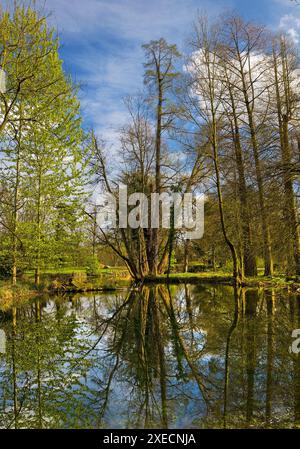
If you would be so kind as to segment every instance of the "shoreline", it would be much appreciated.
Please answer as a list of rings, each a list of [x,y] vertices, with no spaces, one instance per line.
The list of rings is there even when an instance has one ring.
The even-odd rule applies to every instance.
[[[190,274],[180,273],[176,274],[172,273],[170,276],[164,275],[160,275],[154,278],[150,276],[144,279],[143,283],[147,285],[161,283],[174,285],[179,284],[205,284],[226,285],[233,286],[234,283],[232,275],[226,275],[214,274],[208,275],[208,273],[194,274]],[[300,282],[296,282],[295,280],[287,280],[282,277],[264,278],[266,277],[257,277],[255,278],[246,278],[240,285],[240,287],[265,288],[274,288],[291,289],[300,293]]]
[[[73,284],[64,284],[56,287],[52,285],[48,285],[37,287],[33,284],[27,281],[21,280],[17,286],[12,286],[9,281],[0,280],[0,303],[11,297],[28,297],[28,299],[38,295],[48,294],[89,293],[101,293],[119,291],[141,285],[152,286],[150,285],[165,284],[173,285],[186,284],[194,284],[192,285],[203,284],[233,286],[233,276],[224,274],[215,272],[217,273],[201,273],[197,274],[187,273],[171,273],[170,276],[165,275],[159,275],[155,277],[149,276],[139,282],[129,279],[115,278],[113,282],[104,283],[99,285],[97,281],[94,283],[89,280],[87,282],[77,286]],[[300,283],[293,280],[287,280],[283,277],[264,278],[264,277],[246,278],[240,285],[240,287],[257,288],[270,288],[285,289],[300,293]]]

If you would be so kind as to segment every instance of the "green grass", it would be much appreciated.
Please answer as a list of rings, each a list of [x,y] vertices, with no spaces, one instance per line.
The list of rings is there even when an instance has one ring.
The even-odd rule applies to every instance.
[[[217,277],[231,277],[231,274],[223,271],[206,271],[208,272],[190,273],[192,272],[184,273],[170,273],[169,277],[174,277],[174,278],[178,277],[178,276],[187,278],[194,277],[204,278]],[[164,274],[163,277],[167,277],[167,274]]]
[[[60,274],[71,275],[75,273],[86,273],[87,271],[86,267],[63,267],[59,268],[49,268],[41,269],[40,273],[41,275],[46,274],[55,274],[59,275]],[[99,269],[99,274],[106,274],[112,272],[110,273],[122,272],[126,271],[126,267],[111,267],[107,268],[103,268]],[[28,270],[24,272],[24,275],[29,278],[34,277],[34,270]]]
[[[68,292],[95,291],[113,290],[130,286],[131,280],[124,267],[116,267],[102,268],[97,276],[87,277],[85,267],[66,267],[58,269],[50,268],[41,271],[41,283],[39,287],[34,285],[34,270],[27,271],[18,284],[24,292],[34,292],[38,293],[58,291]],[[178,284],[189,283],[193,284],[202,283],[230,285],[233,279],[231,271],[219,270],[214,272],[210,271],[195,273],[170,273],[169,278],[166,273],[155,278],[150,276],[145,279],[145,283],[165,283]],[[292,279],[287,281],[284,274],[278,274],[273,277],[264,277],[261,272],[258,276],[245,279],[243,286],[253,288],[289,288],[296,290],[300,288],[300,283]],[[9,291],[13,290],[11,283],[8,279],[7,281],[0,281],[0,289],[3,295]],[[70,276],[74,281],[69,283]],[[80,274],[77,276],[71,276],[74,274]],[[85,275],[80,276],[81,272]]]
[[[70,275],[74,273],[85,273],[86,269],[85,268],[73,267],[66,267],[62,268],[50,268],[42,269],[40,273],[43,274],[70,274]],[[34,277],[35,272],[33,271],[35,270],[26,270],[23,274],[27,277]]]
[[[212,272],[188,273],[170,273],[169,277],[167,274],[159,275],[155,279],[150,276],[146,279],[146,282],[166,282],[168,278],[169,278],[170,282],[176,283],[187,282],[198,283],[196,282],[222,283],[226,284],[231,283],[233,278],[231,272],[221,271],[215,271],[217,272],[210,271]],[[300,283],[295,280],[286,280],[285,275],[276,275],[272,277],[267,277],[260,275],[253,277],[246,278],[243,284],[244,286],[255,287],[287,287],[292,286],[296,288],[300,288]]]

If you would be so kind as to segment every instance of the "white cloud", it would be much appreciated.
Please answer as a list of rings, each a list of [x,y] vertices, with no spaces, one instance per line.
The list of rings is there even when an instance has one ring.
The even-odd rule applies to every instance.
[[[134,93],[142,88],[143,59],[142,44],[150,40],[164,37],[171,42],[175,42],[181,44],[189,33],[198,8],[207,10],[210,15],[216,17],[221,10],[230,8],[236,0],[199,0],[60,0],[36,0],[37,5],[44,6],[49,15],[49,22],[58,29],[63,45],[63,54],[66,69],[76,75],[76,79],[83,84],[81,96],[82,107],[87,125],[91,124],[106,137],[111,141],[115,140],[115,130],[122,126],[127,117],[126,112],[122,99],[125,95]],[[0,4],[11,5],[11,0],[0,0]]]
[[[295,6],[295,2],[296,4],[297,0],[272,0],[276,3],[286,7],[291,7]]]
[[[98,34],[104,30],[109,33],[122,35],[123,39],[134,39],[143,40],[154,39],[161,36],[163,32],[167,34],[178,32],[178,27],[183,24],[187,25],[191,22],[194,12],[199,8],[207,8],[210,14],[214,15],[219,9],[220,4],[226,7],[230,7],[231,1],[225,0],[219,0],[215,5],[208,0],[203,0],[200,2],[193,0],[154,0],[150,1],[146,0],[73,0],[49,0],[46,2],[48,11],[53,11],[53,16],[59,27],[65,32],[78,34],[83,33],[83,37],[94,33]]]
[[[134,93],[142,88],[143,58],[142,44],[152,39],[156,39],[164,36],[172,42],[181,42],[190,31],[192,21],[198,8],[207,7],[211,15],[216,15],[220,6],[213,4],[208,0],[202,0],[201,4],[196,0],[84,0],[72,0],[72,7],[69,0],[48,0],[47,9],[53,12],[51,21],[56,24],[66,44],[71,41],[73,46],[77,44],[77,52],[72,55],[72,71],[77,71],[79,79],[83,81],[83,91],[81,97],[83,113],[88,122],[93,122],[96,129],[111,142],[116,141],[116,132],[126,121],[128,116],[122,100],[124,96]],[[219,0],[219,5],[229,7],[232,0]]]
[[[294,43],[298,44],[299,42],[299,35],[298,31],[297,31],[293,28],[289,28],[287,31],[287,33]]]
[[[285,14],[280,20],[279,27],[287,33],[293,41],[297,44],[299,43],[300,22],[300,16],[297,16],[293,14]]]

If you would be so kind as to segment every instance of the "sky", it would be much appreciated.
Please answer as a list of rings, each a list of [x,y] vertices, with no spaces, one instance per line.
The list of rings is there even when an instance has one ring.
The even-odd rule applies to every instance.
[[[215,18],[229,11],[235,11],[248,20],[254,20],[267,25],[274,30],[282,29],[288,32],[296,43],[300,43],[300,7],[292,0],[89,0],[36,0],[36,5],[47,13],[49,23],[56,28],[61,40],[60,54],[64,61],[65,72],[72,75],[73,79],[81,84],[80,97],[85,128],[95,128],[96,133],[113,145],[116,141],[117,132],[126,122],[128,117],[123,102],[124,97],[135,94],[143,88],[143,52],[140,45],[162,37],[171,43],[176,43],[182,51],[191,31],[197,12],[204,12],[208,17]],[[0,4],[4,6],[13,5],[13,0],[0,0]]]

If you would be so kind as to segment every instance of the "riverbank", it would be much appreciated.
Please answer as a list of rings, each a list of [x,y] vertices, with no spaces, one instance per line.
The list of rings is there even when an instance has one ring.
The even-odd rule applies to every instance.
[[[28,276],[20,280],[17,286],[12,286],[9,281],[0,281],[0,306],[2,307],[14,303],[18,304],[39,295],[48,294],[58,294],[98,292],[110,292],[126,289],[133,285],[134,282],[126,271],[107,269],[98,275],[92,276],[87,276],[84,272],[71,273],[49,273],[41,275],[41,282],[39,286],[36,286],[32,277]],[[181,273],[175,273],[160,275],[156,277],[147,277],[140,283],[145,285],[162,284],[192,284],[233,285],[233,279],[230,273],[221,272]],[[269,277],[257,276],[258,277],[249,278],[244,281],[241,286],[251,288],[270,288],[283,289],[300,293],[300,283],[292,279],[287,280],[284,276]]]
[[[18,304],[26,299],[30,299],[36,296],[49,294],[60,295],[71,293],[100,292],[111,291],[115,291],[130,287],[132,280],[125,268],[109,268],[100,271],[97,275],[89,275],[83,270],[73,271],[69,269],[56,272],[51,270],[41,273],[39,285],[36,285],[34,279],[34,272],[27,272],[19,279],[16,286],[12,285],[10,280],[0,280],[0,306],[13,303]]]
[[[162,283],[179,284],[184,283],[195,284],[202,283],[224,285],[232,285],[234,284],[232,275],[221,272],[203,272],[199,273],[170,273],[170,275],[165,274],[154,277],[148,276],[144,281],[145,284]],[[258,276],[245,279],[241,285],[242,287],[263,288],[279,288],[290,289],[294,291],[300,290],[300,282],[298,282],[294,279],[287,279],[283,276],[274,276],[272,277]]]

